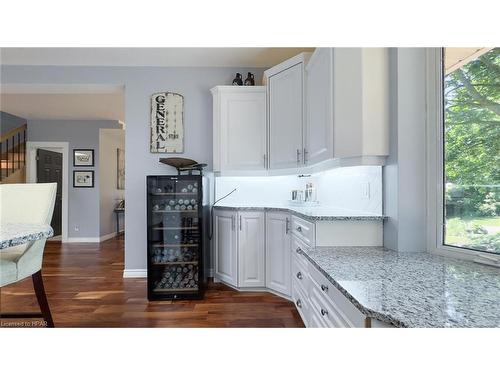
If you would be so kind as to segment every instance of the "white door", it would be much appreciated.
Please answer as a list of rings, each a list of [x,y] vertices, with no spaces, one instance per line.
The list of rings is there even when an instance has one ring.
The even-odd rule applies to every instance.
[[[278,213],[268,212],[266,215],[266,286],[271,289],[288,296],[291,295],[291,278],[290,269],[291,255],[290,251],[291,241],[289,215]]]
[[[265,227],[264,222],[264,212],[254,211],[240,211],[238,217],[238,226],[239,230],[238,241],[238,287],[265,287],[265,259],[264,236]]]
[[[303,153],[302,131],[303,125],[303,64],[300,63],[270,77],[268,81],[269,103],[269,132],[270,156],[269,165],[271,169],[277,169],[295,167],[303,163],[302,153]]]
[[[220,147],[220,163],[221,170],[227,171],[234,170],[259,170],[266,169],[266,92],[246,92],[221,92],[220,103],[221,108],[220,119],[221,142]]]
[[[215,254],[215,278],[237,287],[237,234],[236,229],[237,215],[237,211],[221,210],[216,210],[214,217]]]
[[[310,60],[306,68],[306,114],[305,137],[305,163],[311,165],[329,159],[333,158],[333,48],[317,48]]]

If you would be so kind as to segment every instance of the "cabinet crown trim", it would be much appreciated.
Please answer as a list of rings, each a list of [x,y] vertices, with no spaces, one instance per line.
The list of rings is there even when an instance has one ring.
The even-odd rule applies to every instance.
[[[286,60],[283,62],[269,69],[264,72],[264,78],[268,78],[274,75],[295,65],[302,63],[306,65],[308,61],[312,54],[311,52],[304,52]]]
[[[210,90],[213,96],[220,92],[248,92],[265,93],[266,91],[266,86],[241,86],[223,85],[219,85],[214,87]]]

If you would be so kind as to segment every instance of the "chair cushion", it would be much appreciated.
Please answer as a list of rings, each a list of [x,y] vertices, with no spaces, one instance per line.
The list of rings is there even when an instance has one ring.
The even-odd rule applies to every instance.
[[[9,257],[0,256],[0,287],[10,284],[17,281],[17,264],[13,261],[6,259]],[[0,255],[4,255],[1,252]]]

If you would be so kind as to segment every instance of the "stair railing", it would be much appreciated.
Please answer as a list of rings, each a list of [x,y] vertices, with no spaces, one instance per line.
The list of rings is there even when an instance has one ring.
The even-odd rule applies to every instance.
[[[0,136],[0,183],[5,178],[14,173],[25,166],[26,162],[26,158],[25,154],[26,150],[26,139],[27,123],[21,126],[11,130],[5,134]]]

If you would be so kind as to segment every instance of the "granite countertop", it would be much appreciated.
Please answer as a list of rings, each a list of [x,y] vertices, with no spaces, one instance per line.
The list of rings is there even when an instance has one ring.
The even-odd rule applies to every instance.
[[[467,261],[457,260],[434,255],[424,252],[413,253],[392,251],[381,247],[320,247],[304,252],[311,263],[321,272],[366,316],[401,327],[500,327],[500,269]]]
[[[20,245],[29,242],[51,237],[53,236],[53,230],[49,225],[43,224],[21,223],[8,223],[2,222],[0,226],[0,249],[5,249],[14,246]]]
[[[222,209],[241,210],[255,210],[280,211],[289,212],[300,217],[307,220],[318,221],[351,220],[383,220],[385,216],[367,212],[344,209],[340,208],[320,206],[302,206],[280,205],[239,205],[215,205],[214,208]]]

